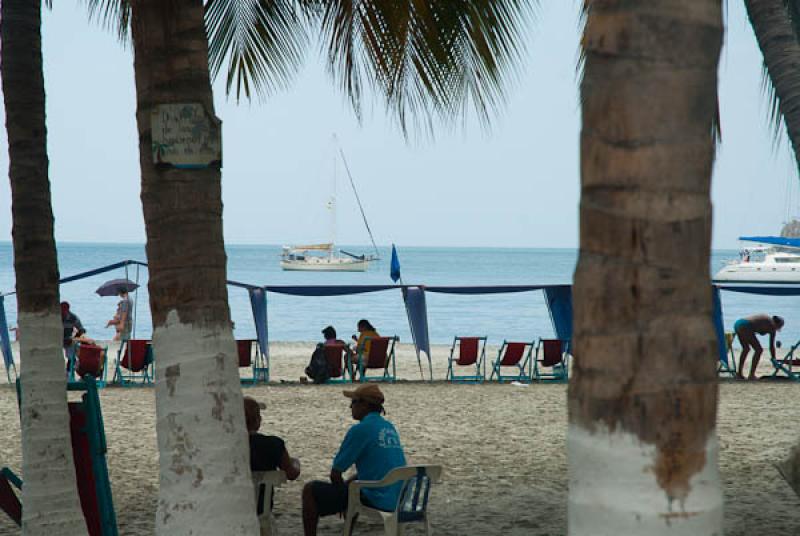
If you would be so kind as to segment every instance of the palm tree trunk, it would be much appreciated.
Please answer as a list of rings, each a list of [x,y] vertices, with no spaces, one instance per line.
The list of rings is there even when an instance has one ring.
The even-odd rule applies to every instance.
[[[783,116],[798,168],[800,170],[800,75],[800,44],[785,4],[786,0],[745,0],[746,9],[764,59],[764,63],[777,97],[780,111]]]
[[[0,14],[1,66],[10,165],[9,170],[12,198],[14,260],[20,331],[22,470],[24,480],[23,493],[23,535],[85,535],[87,530],[78,498],[69,429],[58,288],[59,276],[54,238],[46,143],[45,102],[41,48],[41,2],[27,0],[3,0]]]
[[[258,534],[258,523],[255,511],[241,390],[227,298],[226,263],[222,231],[221,175],[219,166],[185,170],[154,162],[151,113],[163,104],[200,103],[210,117],[214,117],[213,97],[209,78],[207,45],[201,0],[137,0],[132,3],[132,17],[143,208],[147,235],[147,254],[150,272],[149,289],[154,328],[153,342],[156,359],[156,396],[157,428],[160,462],[160,483],[156,535],[209,535]]]
[[[568,526],[571,536],[605,534],[719,535],[722,530],[722,498],[718,470],[718,448],[715,426],[718,393],[709,265],[711,229],[710,182],[714,150],[712,128],[715,111],[718,59],[722,41],[721,0],[653,0],[649,2],[619,2],[615,0],[590,0],[583,42],[586,58],[582,88],[580,252],[574,283],[574,339],[575,373],[568,390],[569,425],[568,434],[569,480]]]

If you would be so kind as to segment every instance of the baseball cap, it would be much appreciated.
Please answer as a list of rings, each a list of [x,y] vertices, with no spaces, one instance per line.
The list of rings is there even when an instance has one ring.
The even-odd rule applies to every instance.
[[[347,390],[343,391],[344,396],[351,399],[357,399],[376,404],[383,404],[385,398],[377,384],[364,384],[351,391]]]

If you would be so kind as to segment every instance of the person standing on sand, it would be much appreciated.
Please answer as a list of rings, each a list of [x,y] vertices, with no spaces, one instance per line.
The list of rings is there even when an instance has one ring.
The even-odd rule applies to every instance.
[[[312,481],[304,486],[302,494],[302,516],[305,536],[316,536],[319,517],[346,512],[348,504],[348,484],[354,480],[382,480],[392,469],[407,465],[398,433],[393,424],[384,418],[384,395],[376,384],[365,384],[352,391],[343,391],[344,396],[351,399],[351,417],[359,422],[349,429],[334,460],[330,474],[330,482]],[[401,483],[399,482],[389,487],[362,489],[362,502],[380,510],[393,511],[399,498]],[[345,481],[341,475],[355,463],[357,475]]]
[[[743,373],[745,361],[751,347],[754,351],[750,370],[747,380],[756,379],[755,373],[763,350],[756,335],[769,335],[769,348],[771,357],[775,360],[775,341],[776,333],[784,326],[784,319],[779,316],[771,316],[764,314],[750,316],[737,320],[734,325],[734,331],[738,337],[742,347],[737,374],[738,379],[744,379]]]
[[[120,298],[115,316],[107,322],[106,327],[114,326],[116,332],[113,338],[114,341],[123,340],[127,340],[130,336],[132,329],[132,319],[131,317],[132,303],[127,290],[123,288],[119,291],[118,295]]]

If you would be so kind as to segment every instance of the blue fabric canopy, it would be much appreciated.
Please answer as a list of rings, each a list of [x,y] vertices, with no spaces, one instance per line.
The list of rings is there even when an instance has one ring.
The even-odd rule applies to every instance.
[[[257,338],[261,353],[269,359],[268,335],[267,310],[267,303],[266,292],[260,288],[252,288],[248,291],[250,297],[252,312],[255,323]]]
[[[431,292],[466,295],[485,294],[512,293],[539,290],[549,286],[550,285],[526,285],[520,286],[507,285],[503,286],[423,286],[425,290]]]
[[[753,236],[749,237],[743,236],[738,240],[767,244],[796,248],[800,248],[800,238],[793,238],[774,236]]]
[[[739,285],[727,284],[725,285],[715,285],[718,289],[727,291],[751,294],[778,296],[796,296],[800,295],[800,285],[772,285],[768,284],[744,285]]]
[[[9,384],[13,381],[11,377],[11,369],[13,368],[16,375],[16,369],[14,363],[6,316],[4,306],[4,295],[0,294],[0,351],[2,351],[3,358],[8,378]]]
[[[719,287],[712,287],[713,297],[713,321],[718,344],[718,359],[727,365],[728,364],[727,355],[727,350],[724,332],[724,327],[722,307]]]
[[[357,294],[387,290],[402,287],[395,285],[350,285],[336,286],[316,285],[294,286],[269,285],[262,287],[266,291],[290,295],[316,297],[326,297]]]
[[[553,328],[557,338],[563,340],[567,341],[567,351],[570,351],[573,328],[573,313],[571,285],[559,285],[555,286],[544,287],[544,293],[546,302],[550,315]]]
[[[432,364],[431,360],[430,349],[425,292],[424,288],[418,287],[403,287],[403,297],[405,302],[408,319],[418,359],[418,363],[420,363],[420,351],[426,352],[429,363],[429,378],[432,382]]]

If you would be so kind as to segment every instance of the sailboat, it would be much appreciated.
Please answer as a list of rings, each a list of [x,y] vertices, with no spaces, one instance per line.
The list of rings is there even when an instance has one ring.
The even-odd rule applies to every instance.
[[[341,250],[337,251],[335,244],[336,222],[336,161],[334,161],[333,171],[332,194],[326,205],[330,215],[331,240],[327,243],[283,246],[280,263],[282,269],[286,271],[326,271],[349,272],[363,272],[367,270],[370,262],[379,260],[379,254],[353,179],[342,150],[337,143],[338,153],[346,172],[375,252],[375,254],[356,254]]]

